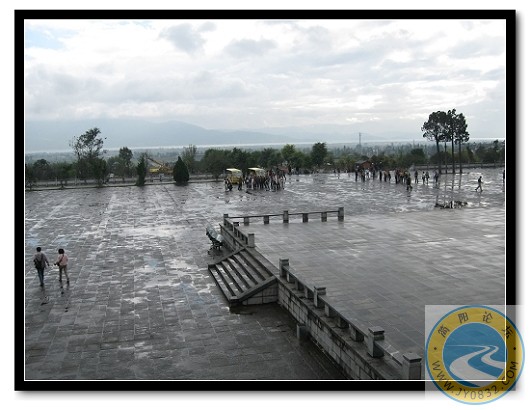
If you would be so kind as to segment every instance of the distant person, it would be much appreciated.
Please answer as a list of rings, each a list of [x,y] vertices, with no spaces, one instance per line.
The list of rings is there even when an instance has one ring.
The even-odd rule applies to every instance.
[[[426,171],[425,175],[426,183],[428,184],[430,176],[429,173],[429,171]]]
[[[425,171],[423,171],[422,176],[422,180],[424,185],[425,183],[425,177],[426,179]]]
[[[58,248],[58,256],[56,262],[53,264],[59,267],[59,281],[62,282],[62,276],[63,272],[64,272],[67,282],[68,285],[69,283],[69,277],[67,271],[68,257],[65,252],[64,249],[60,248],[59,250]]]
[[[407,173],[406,178],[406,187],[407,191],[412,191],[412,187],[411,182],[412,182],[410,174]]]
[[[482,179],[482,175],[480,175],[478,179],[478,184],[475,190],[476,192],[480,187],[480,192],[484,191],[483,190],[482,186],[483,182]]]
[[[417,185],[418,181],[418,172],[416,169],[414,173],[415,182]]]
[[[50,267],[49,262],[49,261],[45,253],[41,251],[41,247],[37,247],[36,249],[36,253],[33,258],[34,264],[37,271],[40,283],[40,287],[44,287],[44,271],[46,266]]]

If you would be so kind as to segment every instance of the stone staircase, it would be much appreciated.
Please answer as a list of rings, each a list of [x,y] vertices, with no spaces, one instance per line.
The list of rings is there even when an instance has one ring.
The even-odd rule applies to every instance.
[[[241,248],[217,261],[208,265],[208,270],[226,298],[230,306],[258,304],[277,302],[278,298],[278,290],[277,279],[273,272],[276,270],[263,256],[253,249],[249,248]]]

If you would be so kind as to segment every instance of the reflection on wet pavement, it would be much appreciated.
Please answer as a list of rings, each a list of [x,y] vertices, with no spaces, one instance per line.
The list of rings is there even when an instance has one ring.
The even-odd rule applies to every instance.
[[[420,184],[407,194],[405,186],[371,180],[363,183],[346,174],[307,175],[287,177],[284,190],[276,192],[262,191],[225,191],[222,182],[193,183],[183,187],[170,184],[149,186],[39,191],[25,193],[25,307],[25,371],[27,380],[71,379],[76,380],[98,379],[213,380],[229,379],[266,380],[293,379],[339,379],[345,377],[312,345],[296,340],[295,323],[277,304],[230,310],[205,267],[213,258],[208,252],[210,245],[204,229],[209,224],[218,225],[225,213],[234,215],[294,212],[344,208],[346,215],[425,211],[442,212],[433,205],[453,200],[466,201],[469,208],[492,208],[505,206],[502,169],[471,170],[455,180],[442,177],[439,187]],[[69,255],[70,287],[60,288],[57,269],[46,270],[44,291],[40,289],[31,260],[36,246],[41,246],[51,259],[55,259],[57,248],[63,247]],[[479,172],[483,175],[485,183],[482,194],[474,191]]]

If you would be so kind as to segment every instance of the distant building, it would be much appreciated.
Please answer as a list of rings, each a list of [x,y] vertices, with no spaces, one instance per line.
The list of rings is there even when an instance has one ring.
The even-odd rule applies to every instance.
[[[368,160],[360,160],[355,162],[355,168],[360,168],[358,167],[365,169],[369,169],[371,166],[371,162]]]

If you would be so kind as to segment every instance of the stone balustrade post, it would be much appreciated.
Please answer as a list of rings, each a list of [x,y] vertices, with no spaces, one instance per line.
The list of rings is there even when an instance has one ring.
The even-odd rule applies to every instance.
[[[250,219],[248,216],[245,216],[243,219],[245,227],[247,225],[249,225]]]
[[[322,222],[326,222],[327,220],[327,212],[322,212],[321,215],[321,220]]]
[[[402,378],[405,380],[420,380],[421,378],[422,358],[418,355],[414,353],[403,353],[402,370]]]
[[[324,305],[323,301],[319,299],[319,296],[325,295],[326,293],[326,287],[320,287],[314,286],[313,299],[314,306],[318,308],[322,308]]]
[[[265,224],[269,224],[269,215],[264,215],[263,218],[263,223]]]
[[[329,304],[325,304],[324,306],[325,312],[326,317],[333,318],[337,316],[335,310],[332,308],[331,308]]]
[[[344,329],[348,327],[349,326],[348,322],[342,317],[343,316],[337,315],[337,317],[336,321],[337,327]]]
[[[302,282],[301,282],[297,279],[295,279],[295,286],[296,290],[301,291],[305,290],[304,289],[304,286]]]
[[[338,219],[339,221],[343,221],[344,219],[344,207],[339,207],[338,212]]]
[[[279,265],[280,277],[286,277],[286,268],[290,267],[289,266],[289,259],[285,258],[285,259],[280,258],[279,261]]]
[[[376,341],[384,340],[384,329],[379,326],[369,327],[368,339],[367,344],[368,352],[371,357],[380,357],[384,356],[384,351],[376,345]]]
[[[302,213],[302,222],[308,222],[308,213]]]
[[[229,215],[230,214],[226,213],[224,214],[223,215],[223,222],[224,226],[227,226]]]
[[[289,223],[289,214],[288,210],[284,211],[283,212],[283,223]]]
[[[313,293],[311,289],[310,290],[308,286],[304,286],[304,297],[308,299],[313,299]]]
[[[253,248],[254,246],[255,248],[255,234],[253,233],[249,233],[247,237],[248,239],[248,246]]]

